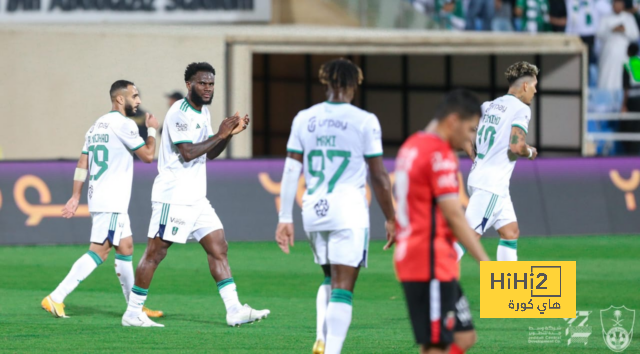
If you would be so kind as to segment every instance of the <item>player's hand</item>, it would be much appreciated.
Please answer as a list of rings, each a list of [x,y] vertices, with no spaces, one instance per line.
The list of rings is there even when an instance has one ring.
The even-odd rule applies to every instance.
[[[275,238],[279,246],[284,253],[289,254],[289,246],[294,246],[294,228],[292,223],[278,223]]]
[[[63,217],[68,219],[74,216],[77,210],[79,203],[79,199],[74,197],[72,197],[66,204],[62,210],[62,215]]]
[[[537,151],[538,150],[534,147],[529,147],[533,152],[531,157],[528,159],[533,160],[535,160],[538,154]]]
[[[617,32],[621,33],[625,32],[625,28],[624,25],[619,25],[613,29],[613,32]]]
[[[231,134],[234,135],[238,134],[245,130],[248,126],[250,122],[250,120],[248,114],[246,114],[240,121],[238,125],[233,131]]]
[[[395,242],[396,234],[396,225],[395,220],[391,221],[386,221],[385,224],[386,233],[387,241],[388,241],[383,248],[383,250],[387,250],[391,248]]]
[[[159,124],[157,120],[153,114],[147,113],[146,112],[145,119],[145,124],[147,128],[153,128],[157,130],[159,126]]]
[[[222,138],[226,138],[230,136],[240,123],[241,118],[239,116],[237,111],[234,115],[235,116],[225,118],[220,125],[218,133],[218,136]]]

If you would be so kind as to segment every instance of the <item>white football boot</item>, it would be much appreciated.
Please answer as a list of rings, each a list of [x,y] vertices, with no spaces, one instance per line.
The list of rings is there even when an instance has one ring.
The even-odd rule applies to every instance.
[[[232,314],[227,314],[227,322],[229,326],[240,326],[241,324],[250,323],[261,320],[267,317],[270,313],[270,311],[266,309],[264,310],[257,310],[253,309],[247,304],[246,304],[236,312]]]
[[[122,318],[122,326],[129,327],[129,326],[136,327],[164,327],[164,325],[155,322],[149,319],[146,313],[142,312],[140,314],[134,317],[127,316],[126,313]]]

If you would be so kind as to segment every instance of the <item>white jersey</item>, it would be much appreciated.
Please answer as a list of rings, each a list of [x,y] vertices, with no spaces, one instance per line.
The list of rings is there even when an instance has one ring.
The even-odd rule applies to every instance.
[[[206,106],[202,106],[202,111],[198,111],[190,105],[186,98],[174,103],[167,113],[164,121],[158,163],[159,174],[155,179],[152,192],[152,201],[170,204],[191,205],[197,204],[201,199],[206,198],[206,154],[199,157],[189,162],[185,162],[178,149],[177,145],[183,143],[201,143],[213,135],[210,125],[210,113]]]
[[[365,159],[382,155],[381,129],[377,116],[346,103],[339,104],[324,102],[298,113],[293,122],[290,136],[287,146],[287,151],[303,154],[304,175],[307,189],[303,197],[303,218],[305,231],[328,231],[369,227],[369,213],[365,190],[367,171]]]
[[[85,135],[85,142],[82,153],[88,155],[89,172],[88,203],[90,212],[127,213],[130,200],[133,175],[133,159],[132,152],[144,146],[145,142],[139,135],[139,129],[134,121],[125,117],[117,111],[113,111],[101,116]]]
[[[528,134],[528,126],[531,115],[530,107],[512,95],[507,95],[490,102],[485,102],[482,106],[482,113],[477,132],[476,144],[477,156],[472,166],[468,181],[469,186],[488,191],[501,196],[509,195],[509,185],[511,176],[517,160],[510,160],[508,155],[512,127],[518,127]]]

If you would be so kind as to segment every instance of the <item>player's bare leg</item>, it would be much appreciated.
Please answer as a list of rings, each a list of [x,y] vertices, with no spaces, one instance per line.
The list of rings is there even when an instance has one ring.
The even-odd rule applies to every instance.
[[[122,326],[152,327],[165,327],[150,320],[145,312],[143,312],[144,303],[147,297],[150,284],[154,274],[158,266],[165,257],[169,248],[173,243],[167,242],[158,237],[149,240],[147,247],[136,269],[135,283],[129,296],[129,300],[127,309],[122,319]]]
[[[115,261],[115,271],[120,283],[127,305],[128,303],[130,294],[133,287],[135,278],[132,263],[133,250],[134,249],[132,236],[129,236],[121,239],[118,246],[114,246],[116,250]],[[163,311],[155,311],[143,306],[143,311],[150,317],[163,317]]]
[[[312,354],[323,354],[325,351],[325,345],[327,332],[326,317],[326,313],[331,294],[331,265],[321,265],[325,278],[318,290],[316,301],[317,315],[317,326],[316,330],[317,334],[316,341],[314,344]]]
[[[422,354],[448,354],[449,352],[449,348],[444,346],[436,346],[432,345],[428,346],[424,345],[421,345],[420,352]]]
[[[499,236],[500,234],[500,239],[497,251],[497,261],[517,261],[517,242],[519,235],[519,230],[517,222],[512,222],[502,227],[498,230]]]
[[[469,350],[477,341],[477,334],[475,330],[469,330],[465,331],[458,331],[454,333],[454,342],[451,346],[449,350],[449,354],[462,354]]]
[[[49,312],[56,317],[67,318],[64,309],[64,299],[106,259],[111,249],[111,244],[107,241],[102,244],[91,243],[88,251],[76,261],[67,275],[54,291],[42,300],[41,304],[42,308]]]
[[[231,326],[238,326],[245,323],[249,323],[266,318],[270,311],[268,310],[255,310],[247,305],[242,306],[238,299],[237,288],[232,277],[227,257],[228,249],[228,244],[223,230],[219,229],[208,234],[199,241],[207,254],[208,261],[211,274],[216,283],[227,312],[227,323]]]
[[[336,354],[340,353],[350,325],[352,317],[352,308],[353,292],[360,268],[343,265],[331,264],[331,283],[332,289],[330,301],[327,308],[326,317],[327,332],[325,350],[325,354]]]

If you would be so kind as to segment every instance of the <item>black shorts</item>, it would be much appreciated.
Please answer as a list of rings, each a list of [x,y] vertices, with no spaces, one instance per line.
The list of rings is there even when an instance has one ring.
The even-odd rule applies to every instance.
[[[447,282],[432,281],[430,282],[402,282],[416,342],[420,344],[429,346],[446,347],[453,342],[453,332],[473,330],[471,315],[467,301],[457,281]]]

